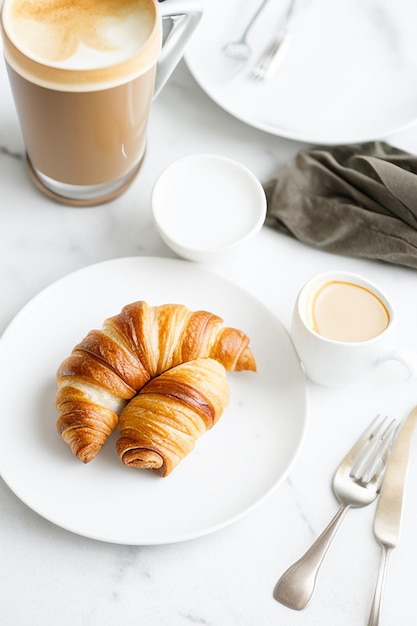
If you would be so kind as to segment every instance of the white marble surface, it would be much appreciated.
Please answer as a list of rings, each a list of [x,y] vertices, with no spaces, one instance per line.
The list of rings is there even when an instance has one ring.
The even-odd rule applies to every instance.
[[[316,596],[307,610],[295,613],[272,600],[273,585],[281,572],[307,548],[338,508],[329,483],[336,465],[367,422],[379,411],[405,415],[417,402],[416,386],[376,375],[350,389],[327,390],[308,383],[308,426],[303,447],[290,474],[264,502],[241,520],[209,536],[175,545],[136,547],[97,542],[70,533],[41,518],[25,506],[0,479],[0,623],[9,626],[113,626],[120,623],[129,626],[270,626],[275,623],[290,626],[356,626],[367,623],[380,552],[371,532],[374,506],[349,512],[321,570]],[[263,181],[289,160],[304,145],[260,132],[231,117],[211,101],[196,84],[183,62],[153,106],[150,123],[148,153],[142,172],[127,193],[110,205],[80,210],[57,205],[40,195],[29,182],[23,162],[24,149],[2,63],[0,70],[0,260],[0,332],[35,294],[65,274],[101,260],[132,255],[172,257],[152,226],[149,203],[152,184],[163,168],[179,157],[198,152],[218,153],[242,161]],[[212,270],[244,287],[270,308],[288,329],[296,293],[309,276],[324,270],[341,268],[366,274],[391,295],[400,316],[400,340],[417,349],[416,316],[417,272],[408,269],[322,253],[265,228],[246,250]],[[415,521],[417,513],[417,458],[413,458],[410,469],[402,541],[390,560],[381,625],[410,626],[417,622],[415,595],[417,544]],[[417,152],[417,130],[412,128],[391,140],[397,145]],[[24,345],[16,347],[24,359]],[[2,415],[3,420],[17,418],[13,415]]]

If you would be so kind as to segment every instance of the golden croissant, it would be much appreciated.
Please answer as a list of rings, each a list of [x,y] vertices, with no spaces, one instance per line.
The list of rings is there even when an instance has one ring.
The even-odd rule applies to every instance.
[[[120,436],[116,443],[117,452],[124,465],[142,469],[151,469],[161,476],[166,477],[194,447],[197,439],[218,421],[229,401],[229,390],[224,366],[211,358],[202,358],[179,365],[163,373],[149,382],[127,405],[121,413],[119,422]]]
[[[222,318],[207,311],[192,311],[182,304],[166,304],[154,307],[140,301],[125,306],[119,314],[105,320],[101,330],[92,330],[72,351],[71,355],[60,364],[57,373],[57,390],[56,404],[58,411],[57,430],[76,456],[85,463],[95,458],[106,440],[117,426],[120,413],[125,406],[151,379],[180,364],[200,358],[211,358],[222,364],[227,371],[256,370],[255,359],[250,349],[248,336],[239,329],[224,327]]]

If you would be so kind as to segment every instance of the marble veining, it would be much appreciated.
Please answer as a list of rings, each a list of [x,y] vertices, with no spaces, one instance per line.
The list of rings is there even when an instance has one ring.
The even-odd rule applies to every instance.
[[[308,383],[308,423],[303,444],[289,474],[259,505],[232,524],[210,535],[178,544],[155,546],[126,546],[95,541],[66,531],[29,509],[0,478],[0,624],[6,626],[216,626],[359,626],[367,623],[380,552],[372,534],[373,506],[348,513],[327,557],[312,604],[303,612],[293,612],[273,601],[272,592],[276,580],[285,568],[301,555],[336,512],[338,504],[331,490],[331,478],[340,460],[369,419],[380,410],[404,415],[416,402],[415,386],[392,380],[383,382],[376,376],[357,384],[354,389],[328,390]],[[174,257],[156,233],[151,220],[150,195],[156,177],[171,162],[186,155],[201,152],[216,153],[241,161],[263,181],[272,176],[306,145],[261,132],[231,117],[204,94],[183,61],[154,103],[149,124],[147,155],[141,172],[131,188],[113,204],[89,209],[76,209],[57,205],[40,195],[29,182],[24,163],[24,149],[3,63],[0,67],[1,98],[0,105],[0,333],[26,303],[40,291],[69,272],[106,259],[133,255]],[[246,249],[226,262],[208,268],[249,291],[275,313],[287,330],[290,326],[292,309],[298,291],[311,275],[330,269],[344,269],[365,274],[385,289],[396,304],[401,320],[398,339],[417,351],[415,324],[417,273],[402,268],[327,254],[310,248],[265,227]],[[415,594],[417,487],[417,450],[414,446],[401,542],[392,555],[388,572],[382,624],[413,626],[417,620]],[[389,139],[396,146],[417,152],[417,125]],[[377,3],[371,3],[378,28],[386,28],[395,46],[398,42]],[[26,347],[16,346],[23,360]],[[2,413],[3,421],[17,417]],[[257,449],[249,462],[256,463]],[[67,320],[61,320],[63,334]],[[391,98],[388,88],[383,98]]]

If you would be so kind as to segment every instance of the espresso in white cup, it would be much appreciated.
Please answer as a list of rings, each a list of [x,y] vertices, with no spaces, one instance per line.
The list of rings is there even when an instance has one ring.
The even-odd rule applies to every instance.
[[[70,205],[85,206],[107,202],[122,193],[136,176],[145,154],[147,121],[153,96],[160,90],[182,55],[184,49],[202,14],[201,0],[119,0],[72,0],[4,0],[1,16],[4,55],[26,149],[29,171],[34,182],[48,196]],[[162,22],[164,18],[170,19],[174,25],[163,46]]]
[[[385,294],[375,285],[362,276],[353,273],[336,271],[318,275],[309,281],[302,289],[297,299],[292,319],[291,334],[297,352],[308,377],[314,382],[327,386],[333,387],[346,384],[361,378],[384,361],[398,361],[406,368],[409,377],[417,374],[417,354],[406,349],[399,349],[396,345],[395,337],[396,317],[393,306]]]

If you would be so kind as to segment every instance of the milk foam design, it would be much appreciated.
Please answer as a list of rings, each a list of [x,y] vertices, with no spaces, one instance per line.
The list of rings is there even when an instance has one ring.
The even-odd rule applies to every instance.
[[[35,3],[24,0],[16,0],[10,7],[8,24],[9,32],[22,50],[29,56],[45,63],[66,69],[93,69],[121,62],[127,59],[144,45],[152,32],[154,18],[148,2],[137,0],[74,0],[66,2],[62,0],[41,0]]]

